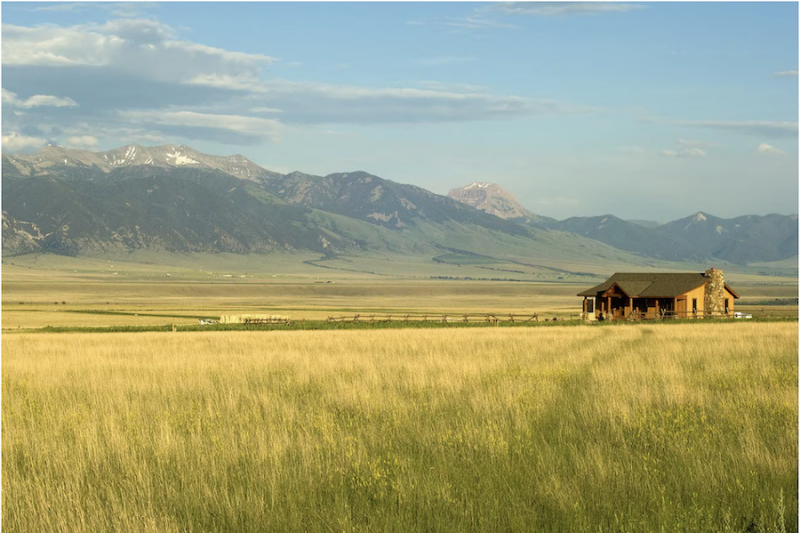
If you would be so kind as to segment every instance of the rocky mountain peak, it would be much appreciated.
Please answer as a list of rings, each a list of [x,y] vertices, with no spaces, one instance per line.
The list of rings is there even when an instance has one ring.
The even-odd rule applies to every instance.
[[[525,209],[513,195],[497,184],[485,182],[475,182],[464,187],[453,189],[448,193],[448,197],[504,219],[522,219],[534,216],[531,212]]]

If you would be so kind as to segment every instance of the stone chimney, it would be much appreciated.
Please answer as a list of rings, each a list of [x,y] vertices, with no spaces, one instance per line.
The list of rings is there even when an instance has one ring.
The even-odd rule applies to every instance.
[[[715,317],[723,316],[725,312],[724,301],[724,282],[723,271],[712,267],[705,271],[704,275],[708,280],[705,285],[704,304],[704,315]]]

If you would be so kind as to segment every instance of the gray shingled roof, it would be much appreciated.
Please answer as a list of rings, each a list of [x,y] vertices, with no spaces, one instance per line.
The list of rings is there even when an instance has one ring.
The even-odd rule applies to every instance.
[[[616,273],[603,283],[578,294],[578,296],[594,296],[607,290],[615,283],[630,297],[648,297],[657,298],[662,297],[673,298],[703,285],[707,280],[703,273]]]

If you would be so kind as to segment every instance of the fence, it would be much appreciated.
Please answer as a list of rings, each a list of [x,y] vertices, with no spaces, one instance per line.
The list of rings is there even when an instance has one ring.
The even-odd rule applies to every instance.
[[[290,317],[281,315],[222,315],[220,318],[220,324],[279,324],[290,325]]]
[[[375,314],[339,316],[329,316],[326,322],[410,322],[414,321],[421,322],[436,322],[473,323],[486,322],[491,323],[508,322],[512,323],[531,322],[539,322],[540,318],[538,313],[530,314],[519,314],[511,313],[505,314],[484,313],[480,314]],[[553,321],[568,319],[556,317]],[[545,322],[551,320],[544,317]]]

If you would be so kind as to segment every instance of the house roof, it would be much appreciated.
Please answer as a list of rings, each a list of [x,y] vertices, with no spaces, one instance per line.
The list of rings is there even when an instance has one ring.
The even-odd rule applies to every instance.
[[[635,281],[622,280],[613,282],[609,288],[610,289],[615,286],[617,287],[628,296],[634,295],[635,296],[640,294],[653,283],[649,281]]]
[[[616,273],[607,280],[601,284],[581,292],[577,296],[595,296],[604,292],[616,284],[622,291],[630,297],[674,298],[705,284],[708,279],[703,273]],[[739,297],[726,283],[725,287],[735,298]]]

